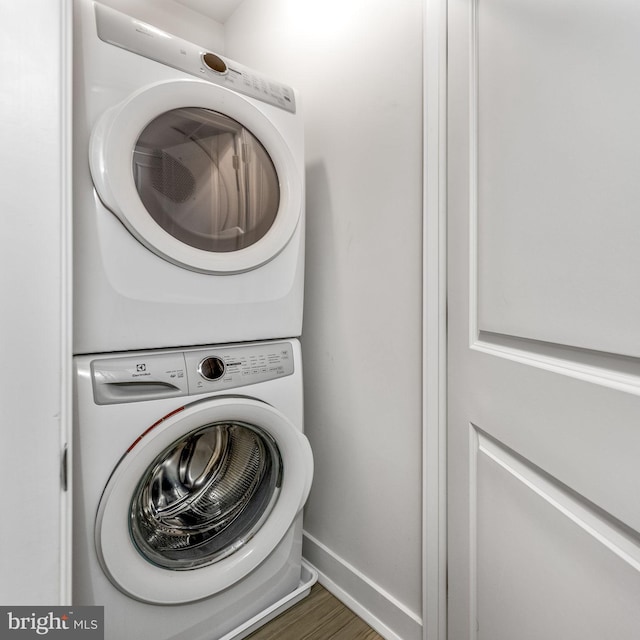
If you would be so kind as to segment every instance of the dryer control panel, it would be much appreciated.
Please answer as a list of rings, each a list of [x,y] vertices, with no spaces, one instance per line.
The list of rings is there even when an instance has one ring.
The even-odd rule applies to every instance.
[[[294,371],[294,362],[292,346],[288,341],[246,345],[233,345],[180,351],[148,352],[96,359],[91,364],[94,399],[97,405],[122,403],[192,395],[230,390],[291,375]]]
[[[103,41],[221,86],[281,108],[292,113],[296,112],[295,95],[291,87],[274,81],[238,63],[223,57],[111,8],[96,2],[95,8],[98,37]]]

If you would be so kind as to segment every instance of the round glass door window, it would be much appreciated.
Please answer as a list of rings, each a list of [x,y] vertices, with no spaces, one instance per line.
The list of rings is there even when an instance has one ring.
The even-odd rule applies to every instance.
[[[210,565],[230,555],[247,543],[265,521],[276,502],[280,491],[282,476],[282,460],[276,443],[263,429],[242,422],[226,421],[213,423],[191,432],[175,442],[155,458],[138,484],[130,504],[129,523],[131,539],[141,555],[154,565],[171,570],[188,570]]]
[[[161,228],[182,243],[207,252],[228,252],[239,251],[260,241],[273,225],[280,205],[279,179],[274,164],[262,144],[247,128],[228,116],[204,108],[181,108],[169,111],[151,121],[140,134],[133,153],[133,172],[136,189],[148,213]]]

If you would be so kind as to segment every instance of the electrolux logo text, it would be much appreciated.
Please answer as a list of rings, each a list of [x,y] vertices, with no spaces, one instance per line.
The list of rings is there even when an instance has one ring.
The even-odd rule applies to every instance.
[[[104,608],[100,606],[86,606],[69,608],[63,607],[35,607],[21,606],[19,607],[0,607],[0,640],[23,640],[46,637],[51,639],[62,638],[69,640],[104,640]]]

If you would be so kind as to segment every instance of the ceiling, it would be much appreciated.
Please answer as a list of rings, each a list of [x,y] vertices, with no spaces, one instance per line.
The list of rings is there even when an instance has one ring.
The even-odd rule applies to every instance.
[[[218,22],[223,23],[229,18],[236,9],[244,0],[177,0],[175,1]]]

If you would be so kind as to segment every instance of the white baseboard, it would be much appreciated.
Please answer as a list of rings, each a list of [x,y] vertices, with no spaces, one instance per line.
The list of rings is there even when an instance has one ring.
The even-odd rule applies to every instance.
[[[303,548],[303,555],[306,561],[318,571],[320,583],[362,619],[386,640],[422,640],[422,619],[410,610],[357,569],[344,560],[308,533],[304,531]]]

